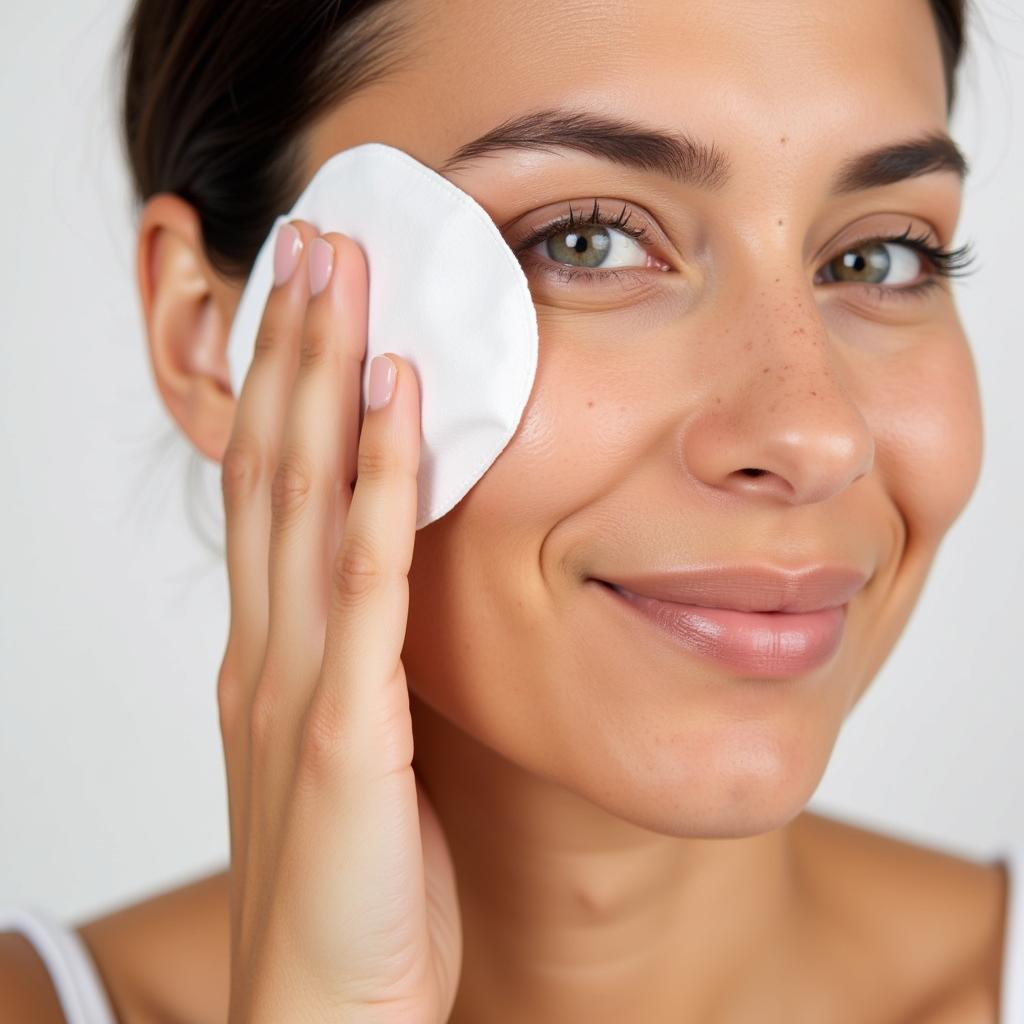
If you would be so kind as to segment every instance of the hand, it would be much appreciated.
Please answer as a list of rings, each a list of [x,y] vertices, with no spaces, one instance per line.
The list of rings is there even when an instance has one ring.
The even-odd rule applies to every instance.
[[[231,609],[229,636],[217,683],[230,812],[231,1023],[446,1022],[453,1004],[461,965],[461,930],[453,867],[437,816],[412,772],[413,743],[406,675],[400,658],[407,624],[409,570],[414,546],[420,435],[419,390],[411,364],[391,355],[397,373],[390,403],[367,411],[359,430],[361,372],[366,350],[367,269],[356,242],[334,232],[320,238],[310,225],[296,221],[293,247],[281,242],[277,267],[295,270],[270,293],[222,467]],[[310,272],[321,281],[333,269],[323,290],[311,296]]]

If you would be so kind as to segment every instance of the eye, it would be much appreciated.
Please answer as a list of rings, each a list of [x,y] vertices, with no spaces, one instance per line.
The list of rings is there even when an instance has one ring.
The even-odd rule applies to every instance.
[[[567,267],[593,269],[608,269],[618,267],[645,267],[648,262],[648,253],[634,238],[619,229],[605,225],[580,223],[571,227],[558,230],[536,245],[531,250]]]
[[[537,271],[564,282],[607,283],[610,279],[637,284],[643,283],[649,270],[668,271],[672,267],[652,254],[650,249],[654,244],[644,223],[631,223],[633,212],[626,203],[616,215],[607,214],[597,199],[588,214],[575,210],[570,203],[568,213],[552,219],[533,230],[514,247],[517,255]]]
[[[827,282],[845,282],[880,285],[895,287],[910,285],[920,276],[924,262],[920,253],[912,248],[892,241],[874,240],[846,250],[825,265],[823,279]]]

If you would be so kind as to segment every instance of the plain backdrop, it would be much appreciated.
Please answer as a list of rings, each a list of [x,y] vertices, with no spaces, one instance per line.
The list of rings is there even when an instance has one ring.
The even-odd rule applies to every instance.
[[[84,919],[225,866],[228,847],[226,802],[214,687],[228,622],[225,573],[189,523],[189,485],[217,500],[217,476],[208,462],[190,479],[188,449],[159,403],[146,356],[134,278],[133,214],[117,136],[112,48],[129,6],[122,0],[3,0],[0,10],[0,194],[5,202],[0,272],[0,902],[34,903],[69,921]],[[1010,0],[980,0],[985,31],[972,39],[952,131],[973,164],[957,243],[974,239],[980,270],[958,285],[960,308],[975,351],[984,405],[986,448],[979,488],[941,548],[920,603],[895,650],[846,725],[811,808],[967,856],[986,858],[1024,842],[1021,641],[1024,634],[1024,421],[1024,339],[1021,326],[1024,156],[1024,11]]]

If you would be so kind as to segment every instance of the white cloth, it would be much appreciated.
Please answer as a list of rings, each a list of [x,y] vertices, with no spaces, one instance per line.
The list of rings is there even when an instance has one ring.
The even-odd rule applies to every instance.
[[[273,281],[274,243],[278,226],[289,219],[304,218],[323,232],[338,231],[354,239],[366,254],[369,276],[366,359],[363,364],[361,415],[367,404],[370,359],[388,350],[411,361],[421,387],[421,464],[418,479],[417,530],[447,513],[487,471],[516,431],[533,385],[537,362],[538,336],[536,313],[522,267],[485,210],[472,197],[405,152],[381,143],[366,143],[335,154],[319,170],[287,214],[278,217],[255,262],[230,331],[228,356],[232,387],[238,395],[253,353],[256,334]]]
[[[0,931],[13,930],[22,932],[35,946],[53,980],[68,1024],[116,1024],[115,1018],[87,949],[73,930],[56,922],[45,912],[33,907],[12,905],[0,907]],[[1009,874],[1009,886],[1004,943],[999,1024],[1024,1024],[1024,847],[1001,853]]]

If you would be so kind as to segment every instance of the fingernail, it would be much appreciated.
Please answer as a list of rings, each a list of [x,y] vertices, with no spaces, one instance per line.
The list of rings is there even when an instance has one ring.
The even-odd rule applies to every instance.
[[[279,286],[285,283],[290,279],[298,264],[303,244],[302,237],[293,225],[284,223],[278,232],[275,249],[274,262],[274,273],[275,285]]]
[[[316,295],[325,289],[330,279],[333,270],[334,250],[330,243],[321,237],[317,237],[312,241],[309,254],[309,278],[311,294]]]
[[[394,363],[386,356],[376,356],[371,362],[368,401],[370,409],[375,410],[387,405],[391,398],[397,371]]]

